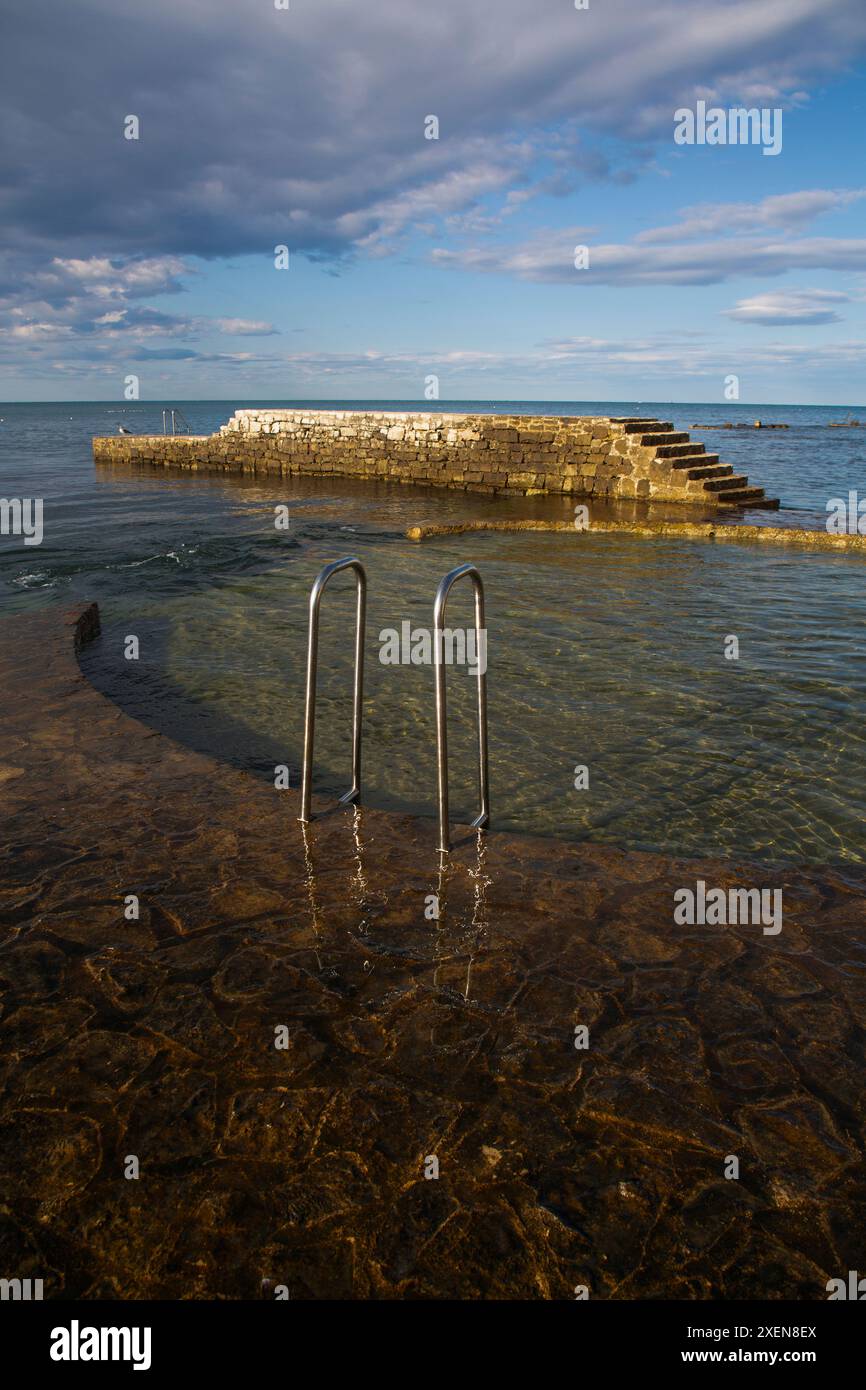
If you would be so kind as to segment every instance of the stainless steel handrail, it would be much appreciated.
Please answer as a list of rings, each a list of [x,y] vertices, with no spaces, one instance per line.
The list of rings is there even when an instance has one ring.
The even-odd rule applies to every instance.
[[[190,433],[191,431],[189,424],[183,412],[178,408],[164,408],[162,412],[163,422],[163,433],[165,436],[168,432],[167,425],[168,418],[170,415],[171,423],[171,434],[173,436],[180,432]],[[179,421],[183,426],[183,430],[179,431],[177,427]]]
[[[438,819],[438,851],[446,854],[450,849],[449,825],[447,727],[445,669],[443,658],[445,609],[450,591],[455,582],[465,575],[472,579],[475,602],[476,656],[478,663],[477,684],[480,813],[472,823],[472,828],[485,828],[489,823],[489,789],[487,721],[486,664],[481,658],[481,642],[486,640],[483,584],[478,570],[473,564],[465,564],[449,572],[440,582],[434,605],[434,661],[436,685]]]
[[[349,568],[355,571],[357,597],[353,721],[352,788],[339,799],[343,803],[355,802],[360,798],[361,782],[361,732],[365,625],[366,621],[366,575],[364,567],[356,557],[346,557],[324,567],[312,586],[309,603],[309,628],[306,685],[305,728],[301,796],[301,822],[311,821],[312,766],[315,724],[316,685],[320,603],[325,587],[334,574]]]

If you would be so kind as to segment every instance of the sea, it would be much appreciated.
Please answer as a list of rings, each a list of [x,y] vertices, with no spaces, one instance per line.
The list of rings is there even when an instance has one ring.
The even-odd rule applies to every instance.
[[[822,528],[834,498],[866,494],[866,406],[792,406],[661,402],[656,401],[229,401],[0,403],[0,498],[42,498],[44,535],[39,545],[0,535],[0,614],[21,614],[97,601],[104,635],[82,658],[86,675],[111,699],[150,726],[268,780],[283,762],[297,775],[301,744],[308,589],[322,565],[349,553],[364,559],[369,580],[364,795],[368,803],[432,815],[436,796],[432,671],[383,663],[381,632],[429,623],[437,582],[448,569],[471,558],[481,569],[487,593],[492,812],[495,826],[694,856],[724,853],[774,863],[861,863],[864,857],[866,730],[866,561],[856,556],[673,539],[640,541],[628,536],[481,533],[411,543],[404,533],[412,523],[490,515],[490,500],[397,486],[95,467],[90,443],[94,435],[162,432],[164,407],[180,408],[193,433],[211,433],[243,406],[656,416],[688,432],[781,502],[781,509],[744,515],[760,524]],[[317,791],[337,794],[346,784],[351,714],[351,596],[329,590],[321,637]],[[452,796],[455,814],[475,814],[472,677],[453,672]],[[452,600],[453,621],[471,622],[469,590]],[[289,531],[274,527],[275,506],[289,505]],[[129,634],[139,636],[139,660],[123,656]],[[722,431],[700,428],[727,422],[752,427]],[[577,767],[588,768],[588,786],[578,789]],[[755,420],[788,428],[754,430]],[[862,427],[830,428],[859,418]]]

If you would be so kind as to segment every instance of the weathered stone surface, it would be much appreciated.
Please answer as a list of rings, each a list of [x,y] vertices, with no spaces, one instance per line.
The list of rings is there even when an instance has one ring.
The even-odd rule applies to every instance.
[[[699,465],[705,449],[659,421],[632,422],[604,417],[543,417],[441,414],[433,412],[314,411],[256,408],[238,410],[215,436],[118,436],[93,439],[94,458],[101,464],[142,464],[182,469],[346,476],[451,487],[491,494],[536,496],[551,493],[610,498],[622,495],[715,508],[732,504],[734,485],[743,490],[749,480],[731,477],[730,498],[725,492],[730,465],[721,466],[712,483],[688,478],[688,467],[676,467],[687,449]],[[771,505],[758,487],[748,502]],[[666,455],[671,448],[680,450],[679,458]]]
[[[593,517],[588,528],[579,531],[571,521],[536,519],[489,519],[452,523],[427,523],[407,528],[408,539],[419,540],[437,536],[466,534],[483,531],[551,531],[570,533],[578,541],[590,532],[599,534],[612,533],[646,539],[669,537],[675,538],[776,546],[802,546],[811,550],[841,551],[866,555],[866,536],[829,534],[826,530],[705,522]],[[616,486],[622,497],[634,497],[634,489],[629,479],[621,479]]]
[[[93,1178],[101,1163],[100,1127],[91,1118],[48,1108],[21,1108],[6,1114],[0,1130],[0,1184],[6,1197],[23,1210],[33,1209],[40,1220],[48,1220]]]
[[[862,1266],[862,1216],[866,1200],[866,1110],[862,1097],[866,907],[863,870],[785,871],[786,925],[778,940],[724,927],[675,928],[670,915],[673,888],[698,876],[720,883],[751,880],[752,868],[495,833],[457,843],[447,869],[444,919],[426,922],[423,897],[439,885],[432,823],[367,810],[318,818],[303,835],[282,793],[151,733],[104,700],[81,676],[67,631],[51,617],[6,623],[0,642],[4,728],[27,777],[0,846],[0,1251],[4,1270],[46,1279],[46,1298],[260,1298],[263,1280],[287,1284],[292,1298],[568,1298],[585,1282],[594,1298],[826,1298],[826,1280]],[[125,923],[120,906],[130,863],[142,874],[141,921]],[[363,864],[365,936],[359,937],[358,863]],[[740,1157],[740,1181],[725,1180],[726,1155]],[[137,1181],[123,1178],[129,1154],[142,1165]],[[589,1027],[589,1049],[575,1048],[576,1025]],[[287,1025],[290,1046],[274,1048],[277,1024]],[[55,797],[59,776],[69,777],[69,800]],[[424,1178],[429,1158],[439,1162],[438,1180]]]

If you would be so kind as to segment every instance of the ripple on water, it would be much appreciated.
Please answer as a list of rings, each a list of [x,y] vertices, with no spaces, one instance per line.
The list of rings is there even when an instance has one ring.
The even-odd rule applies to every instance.
[[[498,827],[681,854],[726,854],[784,862],[862,861],[864,717],[866,713],[866,609],[860,564],[835,557],[763,554],[756,550],[666,540],[645,544],[617,536],[574,538],[562,535],[485,533],[466,538],[416,545],[369,525],[351,539],[369,571],[364,793],[372,804],[433,812],[435,772],[432,671],[426,667],[384,666],[377,660],[380,632],[404,621],[428,627],[436,584],[446,570],[470,557],[481,566],[487,591],[491,776],[495,820]],[[220,569],[219,583],[159,602],[153,612],[158,668],[115,677],[93,657],[94,677],[145,718],[259,772],[283,761],[297,767],[302,734],[307,599],[311,577],[334,554],[334,528],[317,523],[315,540],[285,552],[264,572]],[[336,580],[323,607],[316,758],[318,786],[340,792],[348,767],[351,587]],[[475,813],[474,684],[463,670],[448,672],[454,815]],[[471,594],[455,589],[448,616],[454,626],[471,622]],[[589,767],[589,789],[574,790],[574,768]],[[739,659],[725,660],[725,641],[738,638]]]

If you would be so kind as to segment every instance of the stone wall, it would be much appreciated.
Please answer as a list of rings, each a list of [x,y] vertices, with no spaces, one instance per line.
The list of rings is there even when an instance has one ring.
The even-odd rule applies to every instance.
[[[478,493],[512,495],[569,494],[577,497],[638,498],[700,504],[773,506],[762,491],[683,432],[675,432],[670,423],[649,419],[576,416],[521,416],[403,412],[280,410],[262,408],[240,410],[213,436],[120,436],[93,439],[94,457],[99,463],[135,463],[193,470],[220,470],[279,475],[291,474],[349,476],[455,488]]]

